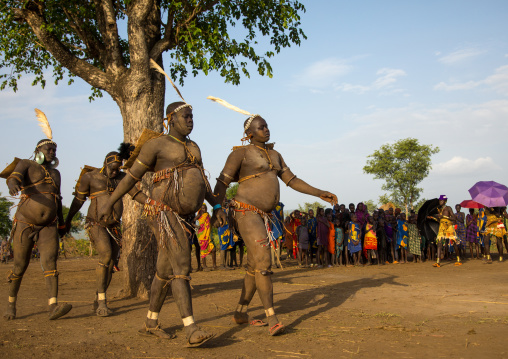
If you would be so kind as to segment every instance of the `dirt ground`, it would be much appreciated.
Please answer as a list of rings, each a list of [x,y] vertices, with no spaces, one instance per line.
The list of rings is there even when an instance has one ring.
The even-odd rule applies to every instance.
[[[97,261],[93,258],[59,260],[60,280],[60,302],[70,302],[75,307],[67,316],[55,321],[48,321],[46,309],[47,300],[39,262],[32,262],[24,278],[18,298],[18,319],[8,322],[0,320],[0,358],[306,358],[370,358],[374,357],[421,358],[508,358],[508,263],[495,261],[491,266],[476,260],[466,261],[462,267],[454,267],[452,262],[446,262],[439,270],[428,263],[321,269],[298,269],[293,261],[283,270],[274,270],[275,310],[288,329],[285,335],[270,338],[267,328],[234,325],[231,319],[240,291],[244,270],[193,273],[192,278],[195,317],[199,326],[217,334],[216,338],[200,348],[184,348],[186,340],[173,298],[168,297],[159,318],[163,328],[178,335],[176,339],[165,341],[138,335],[137,330],[142,327],[148,305],[145,299],[110,299],[110,306],[116,312],[108,318],[97,317],[91,310],[95,287],[94,273]],[[253,318],[263,318],[264,313],[259,299],[256,295],[248,311]],[[3,280],[0,286],[3,313],[7,300],[7,283]],[[119,283],[113,277],[109,298],[119,291]],[[1,264],[0,273],[8,272],[12,264]]]

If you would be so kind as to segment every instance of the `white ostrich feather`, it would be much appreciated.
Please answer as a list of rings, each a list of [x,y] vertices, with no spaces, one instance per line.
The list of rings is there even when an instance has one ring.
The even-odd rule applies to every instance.
[[[52,140],[52,131],[48,120],[45,114],[40,110],[36,108],[35,111],[37,119],[41,128],[43,132],[49,140]]]
[[[169,81],[183,102],[185,102],[185,101],[179,90],[168,75],[153,59],[150,59],[150,67],[154,69],[165,76]]]
[[[247,111],[241,109],[235,106],[230,104],[224,100],[216,97],[210,96],[208,96],[207,99],[211,100],[218,103],[223,106],[227,108],[247,116],[252,116],[252,114]]]

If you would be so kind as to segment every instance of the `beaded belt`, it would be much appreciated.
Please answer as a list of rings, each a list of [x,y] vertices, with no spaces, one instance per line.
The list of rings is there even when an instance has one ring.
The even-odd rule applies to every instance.
[[[154,174],[153,183],[156,183],[161,181],[172,177],[175,171],[180,172],[181,172],[187,169],[197,167],[194,165],[185,165],[187,166],[169,168],[159,171]]]

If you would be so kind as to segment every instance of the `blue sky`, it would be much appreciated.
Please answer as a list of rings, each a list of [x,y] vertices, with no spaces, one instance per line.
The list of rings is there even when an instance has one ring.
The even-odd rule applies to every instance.
[[[232,147],[240,144],[244,117],[205,99],[210,95],[220,97],[248,111],[261,114],[268,122],[275,145],[295,174],[314,186],[334,192],[342,203],[379,199],[382,182],[362,173],[366,157],[383,144],[413,136],[422,143],[437,146],[442,150],[433,159],[433,169],[422,185],[426,199],[446,193],[453,204],[469,198],[467,189],[480,180],[492,180],[508,184],[508,174],[504,152],[508,130],[508,7],[507,1],[364,1],[348,2],[304,0],[307,11],[302,17],[302,27],[309,38],[301,46],[285,49],[271,61],[274,72],[273,79],[261,77],[251,70],[251,79],[244,78],[239,86],[227,84],[216,74],[187,79],[181,90],[185,100],[194,106],[195,128],[190,137],[201,146],[205,167],[210,172],[212,187]],[[30,86],[32,78],[25,75],[16,94],[8,89],[0,92],[2,136],[1,164],[8,164],[15,156],[29,158],[37,141],[43,137],[35,121],[34,107],[43,110],[49,118],[58,147],[63,184],[62,193],[66,205],[70,205],[72,190],[83,164],[100,166],[106,153],[117,148],[123,139],[122,122],[119,109],[109,96],[89,103],[90,86],[78,79],[75,84],[54,86],[49,80],[45,90]],[[296,208],[299,203],[315,201],[312,197],[295,192],[281,185],[281,199],[288,208]],[[168,87],[166,94],[166,105],[177,100],[177,94]],[[8,189],[3,181],[0,190],[4,196]]]

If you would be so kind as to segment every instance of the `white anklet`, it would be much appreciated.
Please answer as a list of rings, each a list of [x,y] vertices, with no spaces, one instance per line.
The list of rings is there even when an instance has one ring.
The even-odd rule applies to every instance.
[[[182,319],[184,326],[188,326],[194,324],[194,320],[193,316],[189,316],[185,318],[182,318]]]
[[[147,318],[153,320],[157,320],[159,315],[159,312],[154,312],[148,311]]]

